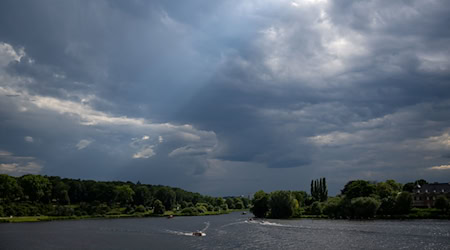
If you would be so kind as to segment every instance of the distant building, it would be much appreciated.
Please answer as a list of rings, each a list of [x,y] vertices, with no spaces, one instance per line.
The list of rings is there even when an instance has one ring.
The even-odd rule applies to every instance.
[[[450,183],[430,183],[432,184],[417,185],[413,190],[413,206],[416,207],[427,207],[429,208],[434,207],[435,201],[438,196],[443,195],[450,199]]]

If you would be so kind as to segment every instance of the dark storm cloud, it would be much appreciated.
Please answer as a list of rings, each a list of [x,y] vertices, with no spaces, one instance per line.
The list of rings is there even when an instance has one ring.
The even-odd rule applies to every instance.
[[[9,160],[2,160],[2,169],[25,171],[31,165],[45,173],[74,177],[108,179],[119,178],[179,186],[213,194],[252,192],[258,189],[307,189],[310,178],[330,177],[331,190],[338,191],[351,177],[378,180],[395,177],[400,181],[428,178],[438,181],[448,181],[449,171],[436,172],[429,167],[449,164],[450,140],[449,98],[450,94],[450,34],[448,30],[450,7],[445,1],[382,2],[378,1],[182,1],[88,1],[1,1],[0,6],[0,110],[2,139],[0,147]],[[28,162],[13,162],[16,157],[30,157]]]

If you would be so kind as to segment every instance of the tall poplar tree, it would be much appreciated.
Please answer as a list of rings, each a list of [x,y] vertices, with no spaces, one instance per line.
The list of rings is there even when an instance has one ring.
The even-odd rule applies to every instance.
[[[314,200],[319,201],[326,201],[328,197],[328,191],[326,181],[326,180],[324,177],[319,179],[313,180],[311,182],[311,195]]]

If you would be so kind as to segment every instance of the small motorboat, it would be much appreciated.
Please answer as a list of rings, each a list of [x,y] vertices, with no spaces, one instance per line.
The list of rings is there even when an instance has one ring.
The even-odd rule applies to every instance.
[[[242,211],[242,215],[246,215],[248,213],[244,211],[243,213]]]
[[[166,218],[171,219],[175,217],[172,215],[170,215]]]
[[[195,231],[197,232],[193,232],[192,235],[195,236],[205,236],[206,234],[200,231]]]

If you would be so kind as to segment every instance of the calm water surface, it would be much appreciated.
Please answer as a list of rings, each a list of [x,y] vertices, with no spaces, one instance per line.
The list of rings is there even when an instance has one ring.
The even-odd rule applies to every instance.
[[[133,218],[127,219],[60,221],[34,223],[0,224],[0,249],[450,249],[450,222],[442,220],[385,221],[307,220],[282,220],[248,221],[248,215],[242,215],[238,212],[227,215],[198,217],[177,217],[173,219],[159,218]],[[191,236],[192,231],[203,230],[207,236],[199,237]]]

